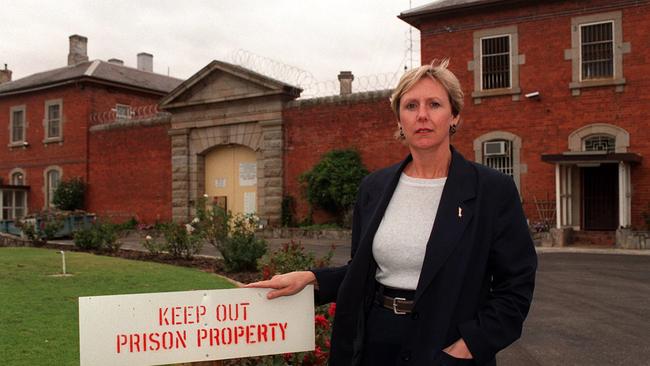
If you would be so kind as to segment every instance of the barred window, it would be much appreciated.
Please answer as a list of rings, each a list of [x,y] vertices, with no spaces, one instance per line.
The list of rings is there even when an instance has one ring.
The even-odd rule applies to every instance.
[[[12,113],[12,118],[11,122],[12,124],[11,142],[19,142],[24,141],[24,110],[14,110]]]
[[[513,167],[512,142],[508,140],[491,140],[483,143],[483,164],[512,177],[514,176]]]
[[[131,119],[131,107],[128,105],[117,104],[115,109],[116,113],[116,120],[118,121],[122,121]]]
[[[481,58],[482,90],[494,89],[510,88],[511,84],[510,69],[511,69],[510,60],[510,35],[504,35],[506,36],[486,37],[481,39]]]
[[[47,138],[60,137],[61,113],[61,104],[51,104],[47,106]]]
[[[615,138],[611,136],[607,135],[596,135],[587,137],[584,141],[584,151],[605,151],[610,153],[615,151]]]
[[[608,22],[585,25],[581,25],[581,64],[582,70],[581,74],[583,80],[610,78],[614,75],[613,64],[614,60],[613,51],[614,47],[613,30],[613,22]]]

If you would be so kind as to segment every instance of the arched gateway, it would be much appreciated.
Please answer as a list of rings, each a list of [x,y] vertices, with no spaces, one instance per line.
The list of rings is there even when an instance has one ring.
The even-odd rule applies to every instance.
[[[299,96],[302,90],[241,67],[218,61],[213,61],[180,85],[161,101],[160,108],[172,113],[170,134],[171,138],[172,180],[172,216],[175,221],[189,221],[192,217],[196,200],[205,194],[234,212],[256,212],[265,224],[275,225],[280,222],[283,187],[283,126],[282,113],[283,105]]]

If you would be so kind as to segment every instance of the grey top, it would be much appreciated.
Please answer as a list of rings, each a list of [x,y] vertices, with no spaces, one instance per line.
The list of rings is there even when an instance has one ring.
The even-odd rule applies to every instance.
[[[427,244],[431,233],[445,183],[448,178],[428,179],[412,178],[403,173],[401,177],[374,238],[373,245],[373,255],[378,266],[375,277],[377,281],[386,286],[402,289],[412,290],[416,289],[423,263]]]

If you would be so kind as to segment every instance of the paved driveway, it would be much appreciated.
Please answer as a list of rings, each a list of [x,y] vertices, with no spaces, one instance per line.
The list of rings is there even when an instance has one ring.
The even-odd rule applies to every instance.
[[[498,355],[499,366],[551,366],[650,365],[650,256],[603,254],[545,253],[539,255],[539,267],[534,301],[521,339]]]

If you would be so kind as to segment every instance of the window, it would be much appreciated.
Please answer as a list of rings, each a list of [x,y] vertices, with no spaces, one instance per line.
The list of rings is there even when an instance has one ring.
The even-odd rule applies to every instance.
[[[489,89],[510,88],[510,35],[505,36],[487,37],[481,39],[481,68],[482,80],[481,89],[485,90]]]
[[[601,86],[615,86],[615,91],[620,92],[624,91],[625,79],[623,75],[623,54],[630,53],[630,43],[623,42],[622,25],[622,11],[595,14],[571,18],[571,24],[572,40],[570,49],[565,49],[565,60],[572,60],[572,82],[568,85],[575,97],[581,94],[581,88]]]
[[[474,59],[468,63],[468,69],[474,71],[474,91],[472,95],[476,104],[481,103],[481,98],[494,96],[511,95],[513,100],[519,100],[521,91],[519,85],[519,66],[525,62],[525,55],[518,55],[518,26],[509,26],[477,31],[473,33],[474,43]]]
[[[582,80],[586,80],[606,78],[611,78],[613,74],[613,22],[600,23],[587,25],[581,25],[581,64],[582,70],[581,74]]]
[[[584,139],[584,151],[606,151],[607,153],[611,153],[615,152],[615,137],[607,135],[593,135]]]
[[[116,113],[116,120],[118,121],[131,119],[131,107],[127,105],[125,105],[117,104],[115,109]]]
[[[520,155],[522,144],[521,138],[509,132],[503,131],[493,131],[484,134],[475,139],[473,144],[475,155],[475,161],[500,171],[505,174],[511,176],[520,192],[521,192],[520,179],[521,174],[527,173],[527,168],[526,164],[521,163]]]
[[[61,175],[60,171],[55,169],[47,170],[46,177],[46,207],[52,207],[53,205],[52,200],[53,202],[54,193],[60,182]]]
[[[26,127],[25,114],[25,106],[20,106],[18,107],[12,107],[10,113],[10,144],[20,143],[20,147],[22,144],[25,140],[25,131]]]
[[[1,219],[6,220],[12,220],[23,217],[26,213],[26,198],[27,196],[26,191],[22,190],[4,189],[0,191],[2,207],[2,215]]]
[[[12,174],[11,175],[11,185],[20,185],[20,186],[24,185],[25,182],[24,175],[22,172],[16,172]]]
[[[510,176],[513,176],[513,164],[511,142],[507,140],[491,140],[483,143],[483,164]]]
[[[60,133],[60,105],[56,104],[48,107],[48,137],[59,137]]]

